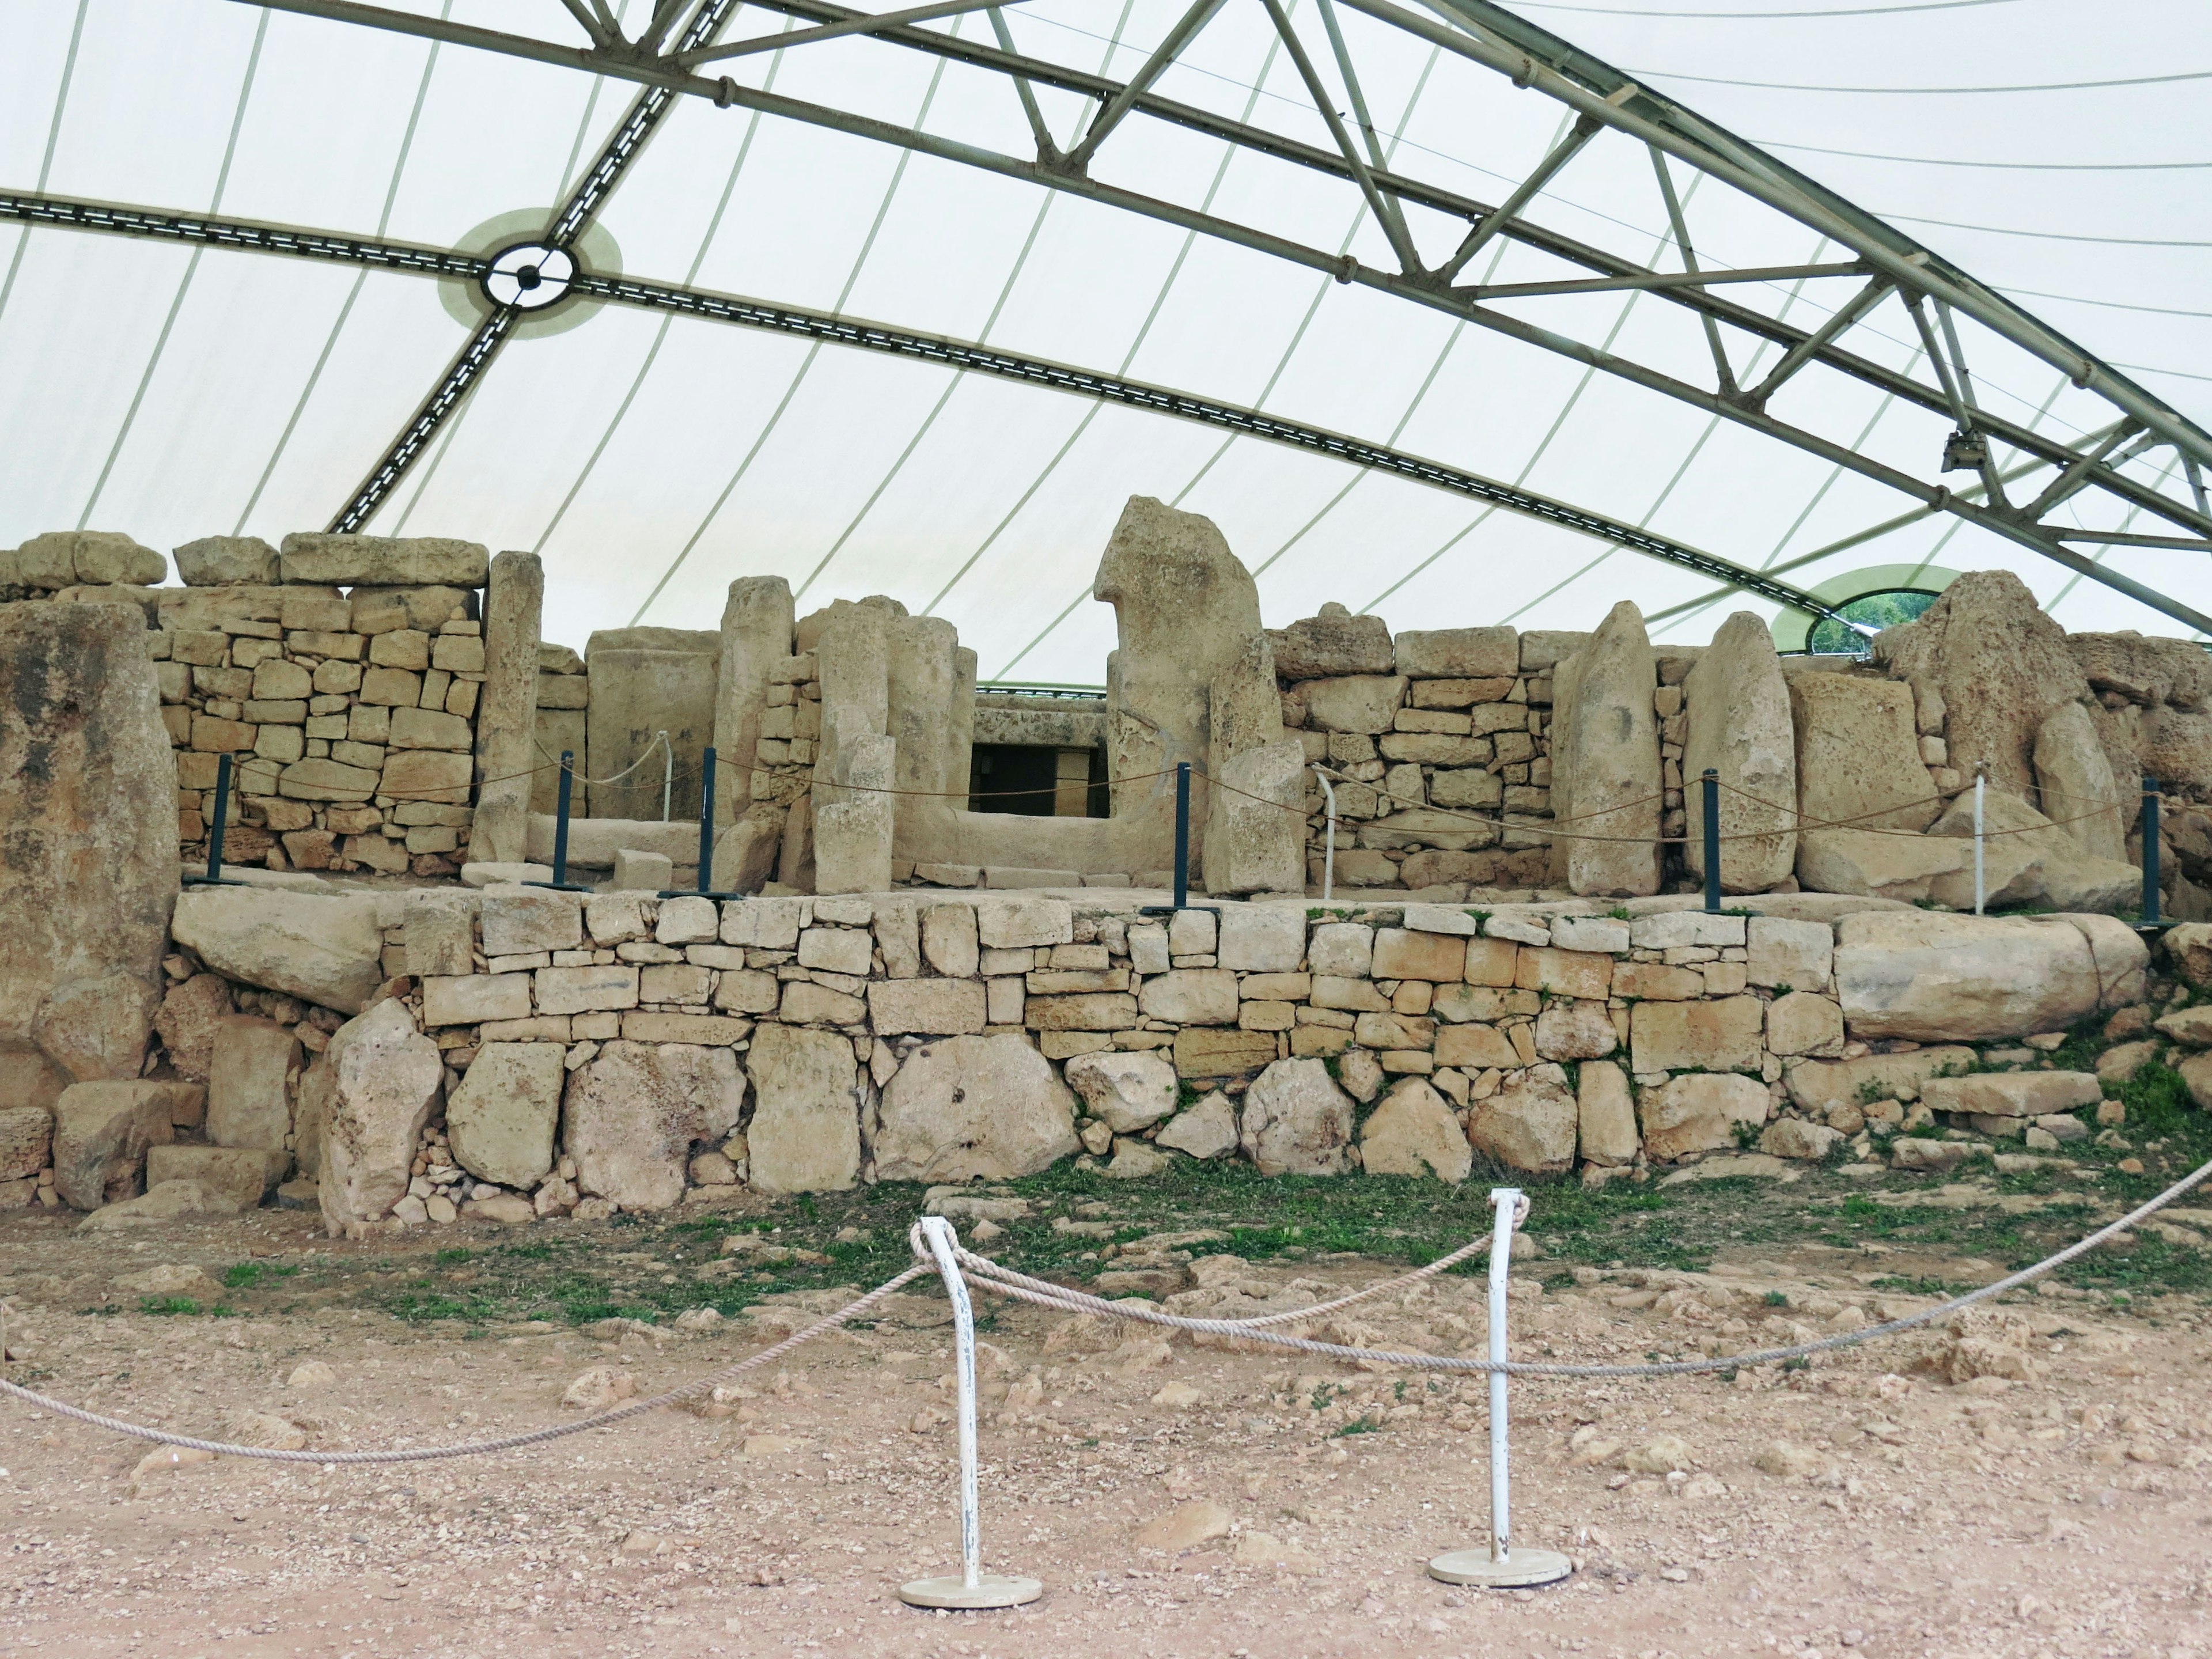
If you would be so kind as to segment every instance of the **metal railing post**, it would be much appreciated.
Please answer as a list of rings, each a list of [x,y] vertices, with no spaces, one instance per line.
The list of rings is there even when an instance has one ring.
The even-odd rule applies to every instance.
[[[711,865],[714,851],[715,815],[714,811],[718,750],[710,744],[702,752],[697,874],[695,890],[662,890],[661,897],[697,896],[720,900],[740,898],[743,894],[711,890]]]
[[[1705,911],[1717,914],[1721,908],[1722,890],[1720,860],[1719,805],[1718,774],[1716,769],[1706,768],[1701,777]]]
[[[933,1608],[981,1609],[1017,1606],[1038,1599],[1042,1585],[1036,1579],[983,1573],[981,1569],[975,1358],[972,1305],[957,1258],[957,1237],[945,1217],[922,1217],[919,1227],[935,1261],[954,1313],[962,1569],[958,1576],[912,1581],[898,1588],[899,1599],[908,1605]]]
[[[1338,818],[1336,801],[1332,783],[1326,773],[1317,764],[1314,770],[1324,790],[1327,804],[1325,854],[1322,899],[1326,902],[1333,896],[1334,860]]]
[[[230,752],[219,754],[214,816],[208,828],[208,858],[205,875],[184,877],[180,884],[185,886],[209,884],[247,884],[222,875],[221,869],[233,775],[233,759]]]
[[[1176,767],[1176,795],[1174,906],[1178,912],[1187,908],[1188,893],[1189,814],[1190,797],[1190,766],[1188,762],[1178,762]]]
[[[1974,872],[1975,913],[1978,916],[1985,914],[1985,860],[1984,815],[1986,776],[1978,768],[1975,781],[1973,815],[1974,841]]]
[[[2160,787],[2158,779],[2148,776],[2143,779],[2142,838],[2142,926],[2153,928],[2163,927],[2160,916]]]
[[[561,754],[552,878],[550,882],[529,882],[525,884],[562,890],[591,890],[580,884],[569,883],[567,873],[568,848],[573,784],[573,751],[564,750]]]
[[[1501,1370],[1488,1374],[1492,1539],[1487,1552],[1474,1549],[1450,1552],[1431,1559],[1427,1570],[1431,1577],[1447,1583],[1500,1589],[1523,1588],[1555,1583],[1571,1575],[1573,1564],[1562,1553],[1541,1550],[1511,1551],[1510,1540],[1510,1423],[1508,1407],[1508,1376]],[[1488,1275],[1488,1359],[1500,1365],[1508,1360],[1507,1310],[1511,1241],[1525,1199],[1522,1190],[1509,1188],[1492,1189],[1494,1218]]]

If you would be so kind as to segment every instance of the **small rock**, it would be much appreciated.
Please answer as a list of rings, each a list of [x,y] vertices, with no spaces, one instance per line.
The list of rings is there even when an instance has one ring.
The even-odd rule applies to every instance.
[[[158,1446],[146,1454],[134,1467],[131,1477],[135,1480],[148,1474],[216,1462],[216,1454],[201,1449],[171,1446]]]
[[[1101,1173],[1116,1179],[1146,1179],[1162,1173],[1172,1164],[1172,1158],[1140,1139],[1127,1136],[1115,1139],[1114,1157]]]
[[[678,1316],[673,1322],[673,1328],[678,1331],[691,1334],[708,1334],[721,1330],[725,1323],[724,1316],[714,1308],[702,1307],[689,1310]]]
[[[315,1389],[334,1386],[338,1379],[334,1369],[326,1363],[318,1360],[310,1360],[302,1363],[295,1368],[287,1378],[286,1387],[302,1389]]]
[[[1200,1403],[1204,1398],[1203,1392],[1186,1382],[1176,1380],[1169,1382],[1152,1397],[1153,1404],[1177,1410],[1188,1409]]]
[[[618,1553],[624,1558],[643,1558],[666,1553],[672,1547],[670,1540],[662,1535],[642,1529],[634,1529],[625,1534],[618,1547]]]
[[[601,1365],[589,1368],[574,1379],[563,1394],[561,1403],[565,1407],[593,1412],[604,1410],[635,1394],[635,1380],[626,1372],[611,1366]]]
[[[152,1295],[168,1295],[211,1292],[216,1286],[198,1267],[164,1263],[141,1273],[118,1277],[114,1281],[117,1287]]]
[[[1762,1448],[1754,1458],[1754,1466],[1763,1473],[1779,1478],[1796,1480],[1816,1480],[1832,1474],[1838,1466],[1836,1459],[1826,1453],[1778,1440]]]
[[[304,1429],[279,1415],[246,1409],[235,1413],[230,1420],[228,1431],[230,1438],[237,1443],[260,1448],[295,1451],[307,1446],[307,1436]]]
[[[1247,1531],[1239,1538],[1232,1557],[1237,1565],[1273,1569],[1304,1576],[1319,1575],[1323,1570],[1319,1559],[1295,1544],[1285,1542],[1264,1531]]]
[[[1632,1473],[1662,1475],[1678,1471],[1687,1471],[1694,1460],[1694,1455],[1688,1444],[1678,1436],[1660,1436],[1645,1445],[1626,1453],[1620,1460],[1620,1466]]]
[[[778,1457],[790,1455],[800,1449],[805,1443],[797,1437],[772,1435],[751,1435],[745,1437],[741,1447],[742,1455],[749,1458]]]
[[[1228,1534],[1234,1521],[1229,1510],[1206,1498],[1182,1504],[1155,1518],[1139,1528],[1134,1541],[1142,1548],[1179,1553]]]

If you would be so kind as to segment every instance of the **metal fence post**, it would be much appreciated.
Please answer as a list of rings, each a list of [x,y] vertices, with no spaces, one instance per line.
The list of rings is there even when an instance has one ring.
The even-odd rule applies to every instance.
[[[714,837],[714,793],[716,784],[717,750],[710,744],[702,750],[697,876],[695,890],[662,890],[661,897],[696,896],[721,900],[741,898],[743,894],[711,890],[711,869]]]
[[[2158,779],[2147,776],[2143,780],[2142,841],[2142,926],[2154,928],[2161,927],[2160,910],[2160,787]]]
[[[1188,762],[1177,762],[1176,785],[1175,870],[1174,905],[1178,912],[1187,908],[1188,891],[1190,766]]]
[[[563,890],[586,891],[590,888],[568,881],[567,860],[573,783],[573,751],[564,750],[561,755],[552,880],[546,882],[528,882],[524,884]]]
[[[1984,838],[1985,775],[1978,768],[1975,781],[1973,816],[1974,838],[1974,871],[1975,914],[1981,916],[1985,912],[1985,842]]]
[[[1703,853],[1705,911],[1710,914],[1720,911],[1722,893],[1720,860],[1719,805],[1718,774],[1716,769],[1705,769],[1701,781],[1703,811]]]
[[[208,828],[209,853],[205,875],[182,877],[180,884],[186,887],[207,884],[247,884],[221,874],[221,869],[232,781],[233,759],[228,751],[219,755],[214,816]]]
[[[1042,1595],[1042,1584],[1036,1579],[983,1573],[981,1568],[975,1342],[972,1309],[967,1287],[955,1255],[958,1242],[949,1221],[941,1217],[923,1217],[919,1225],[937,1266],[953,1309],[957,1396],[962,1569],[959,1575],[918,1580],[901,1585],[896,1594],[905,1604],[926,1608],[983,1609],[1015,1606],[1035,1601]]]
[[[1332,898],[1334,863],[1338,819],[1336,802],[1332,782],[1317,764],[1314,770],[1323,789],[1327,802],[1325,854],[1322,898],[1326,902]]]
[[[1431,1559],[1426,1570],[1432,1577],[1451,1583],[1502,1589],[1524,1588],[1551,1583],[1569,1577],[1574,1566],[1565,1555],[1545,1550],[1512,1551],[1510,1540],[1508,1376],[1495,1370],[1489,1376],[1492,1509],[1492,1540],[1488,1550],[1470,1549],[1449,1552]],[[1494,1188],[1491,1193],[1494,1219],[1488,1278],[1488,1358],[1499,1364],[1508,1360],[1507,1300],[1512,1236],[1525,1195],[1517,1188]]]

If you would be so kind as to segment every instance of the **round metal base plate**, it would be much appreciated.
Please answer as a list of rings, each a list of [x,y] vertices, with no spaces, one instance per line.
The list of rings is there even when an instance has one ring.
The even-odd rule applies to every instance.
[[[977,1585],[969,1588],[957,1575],[914,1581],[901,1586],[896,1593],[902,1602],[917,1607],[970,1610],[1000,1608],[1025,1604],[1039,1599],[1042,1592],[1042,1582],[1030,1578],[984,1573]]]
[[[1574,1568],[1566,1555],[1547,1550],[1515,1549],[1506,1562],[1494,1561],[1486,1549],[1470,1549],[1444,1553],[1429,1562],[1427,1571],[1431,1577],[1450,1583],[1484,1588],[1528,1588],[1553,1583],[1570,1577]]]

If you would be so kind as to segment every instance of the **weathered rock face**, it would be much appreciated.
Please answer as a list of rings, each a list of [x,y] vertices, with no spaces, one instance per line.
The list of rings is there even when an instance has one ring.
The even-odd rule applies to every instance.
[[[1305,878],[1304,797],[1305,761],[1302,744],[1295,738],[1284,738],[1254,748],[1243,749],[1221,763],[1215,775],[1221,787],[1211,790],[1212,806],[1205,845],[1204,879],[1209,894],[1303,893]]]
[[[319,1204],[327,1225],[336,1232],[352,1224],[381,1218],[406,1192],[418,1137],[441,1092],[443,1068],[435,1043],[418,1032],[404,1004],[388,998],[340,1028],[331,1037],[325,1056],[330,1066],[328,1115],[323,1134],[319,1185]]]
[[[670,815],[676,821],[697,818],[700,759],[714,731],[720,643],[720,631],[641,628],[595,631],[586,642],[589,690],[587,746],[595,775],[613,776],[641,757],[659,730],[665,730],[677,762]],[[593,817],[648,820],[660,817],[663,767],[657,757],[618,782],[591,786],[589,811]]]
[[[1766,1121],[1770,1103],[1768,1092],[1756,1079],[1732,1074],[1685,1074],[1643,1093],[1642,1115],[1645,1154],[1655,1161],[1672,1161],[1690,1153],[1735,1148],[1738,1126],[1754,1127]]]
[[[1516,630],[1507,625],[1449,629],[1401,632],[1395,640],[1395,669],[1400,674],[1428,678],[1512,678],[1520,672],[1520,641]]]
[[[2008,570],[1983,570],[1962,574],[1919,619],[1884,631],[1873,641],[1873,657],[1896,678],[1939,690],[1948,708],[1946,732],[1949,765],[1966,778],[1986,766],[1991,786],[2027,800],[2035,785],[2033,755],[2037,733],[2046,718],[2063,703],[2087,700],[2089,688],[2061,627],[2041,611],[2024,582]]]
[[[234,1016],[222,1022],[216,1034],[207,1091],[206,1134],[216,1146],[283,1151],[292,1128],[288,1081],[301,1063],[301,1045],[293,1030],[273,1021],[246,1016]]]
[[[1561,997],[1552,1000],[1539,1015],[1535,1030],[1536,1050],[1542,1058],[1553,1060],[1594,1060],[1613,1053],[1619,1043],[1618,1033],[1604,1001],[1579,1000]]]
[[[1004,1036],[957,1037],[918,1049],[905,1060],[884,1091],[873,1143],[878,1179],[952,1182],[976,1179],[1008,1179],[1032,1174],[1079,1150],[1073,1127],[1074,1097],[1054,1075],[1050,1063],[1023,1038]]]
[[[2088,855],[2068,831],[2013,796],[2001,793],[1985,795],[1983,816],[1984,835],[1984,897],[1990,908],[2037,904],[2059,910],[2111,914],[2140,902],[2141,872],[2133,864]],[[1928,832],[1929,836],[1965,842],[1954,868],[1929,878],[1925,896],[1952,909],[1972,909],[1974,901],[1972,851],[1974,812],[1971,795],[1954,800]],[[1911,897],[1917,895],[1885,890],[1885,896]]]
[[[793,600],[787,582],[781,576],[742,577],[730,584],[720,623],[720,661],[714,728],[719,766],[729,769],[718,778],[717,817],[723,823],[734,823],[747,809],[750,796],[750,769],[755,764],[769,668],[793,657],[795,619]],[[753,881],[752,891],[766,876],[763,867]],[[756,852],[752,863],[763,863]]]
[[[2106,918],[1977,918],[1936,913],[1881,911],[1848,916],[1838,924],[1837,986],[1850,1033],[1858,1038],[1904,1038],[1924,1042],[1972,1041],[2064,1028],[2100,1006],[2100,989],[2107,999],[2124,998],[2124,987],[2139,987],[2148,951],[2139,941],[2100,932],[2097,956],[2085,927]]]
[[[195,1183],[234,1212],[259,1207],[274,1190],[291,1163],[289,1154],[280,1151],[156,1143],[147,1149],[145,1164],[146,1186],[149,1194],[167,1183],[179,1182]]]
[[[352,1014],[362,1010],[383,979],[376,900],[365,895],[340,896],[256,888],[202,887],[189,890],[176,901],[173,930],[177,941],[197,952],[208,966],[227,977]]]
[[[1784,1079],[1792,1101],[1803,1110],[1826,1115],[1841,1107],[1860,1105],[1870,1088],[1875,1097],[1906,1101],[1916,1099],[1928,1079],[1950,1073],[1962,1073],[1977,1061],[1974,1049],[1942,1045],[1898,1054],[1870,1055],[1850,1060],[1831,1061],[1808,1060],[1788,1066]]]
[[[1174,1111],[1180,1087],[1173,1066],[1153,1052],[1108,1050],[1074,1057],[1067,1061],[1063,1072],[1066,1084],[1083,1101],[1087,1110],[1118,1134],[1135,1133]]]
[[[848,731],[840,737],[828,776],[852,788],[830,788],[817,781],[813,827],[816,891],[824,894],[881,892],[890,887],[895,821],[894,797],[883,792],[896,788],[896,745],[890,737],[863,731]],[[825,714],[825,735],[848,724]]]
[[[1798,793],[1795,736],[1790,693],[1766,624],[1753,613],[1739,611],[1725,621],[1684,681],[1688,728],[1682,769],[1688,828],[1685,854],[1692,872],[1704,875],[1704,772],[1710,767],[1720,775],[1721,887],[1729,894],[1764,891],[1793,872],[1797,851],[1793,812]]]
[[[1680,1070],[1727,1072],[1759,1069],[1764,1005],[1753,996],[1743,995],[1700,1001],[1645,1001],[1636,1004],[1631,1013],[1632,1070],[1640,1073]]]
[[[2047,716],[2035,732],[2032,752],[2038,797],[2047,817],[2061,824],[2085,856],[2112,861],[2124,861],[2126,855],[2126,826],[2136,812],[2118,807],[2100,810],[2098,803],[2122,799],[2124,793],[2088,711],[2080,703],[2067,702]],[[2140,781],[2131,768],[2124,793],[2131,797]]]
[[[1647,839],[1650,842],[1559,839],[1553,850],[1553,878],[1578,894],[1643,896],[1658,891],[1661,767],[1653,703],[1656,665],[1640,613],[1632,602],[1621,601],[1583,647],[1555,674],[1552,751],[1553,817],[1574,817],[1583,835]]]
[[[173,550],[172,556],[179,579],[188,586],[243,585],[276,585],[281,580],[277,550],[259,538],[217,536],[201,538]]]
[[[74,1208],[88,1210],[133,1197],[141,1191],[147,1147],[173,1139],[173,1121],[181,1095],[196,1091],[191,1085],[136,1081],[94,1081],[76,1084],[64,1091],[54,1107],[52,1151],[57,1192]]]
[[[52,1141],[52,1115],[47,1110],[35,1106],[0,1109],[0,1181],[15,1181],[34,1176],[47,1166]]]
[[[174,1070],[185,1078],[204,1084],[208,1078],[219,1023],[234,1012],[229,985],[219,974],[199,974],[173,987],[164,999],[154,1024]]]
[[[1640,1146],[1634,1101],[1626,1075],[1611,1060],[1583,1063],[1578,1069],[1577,1094],[1581,1157],[1591,1164],[1616,1166],[1633,1163]]]
[[[1445,1100],[1423,1079],[1409,1076],[1400,1082],[1361,1125],[1359,1141],[1364,1170],[1370,1175],[1431,1176],[1455,1184],[1467,1178],[1474,1158],[1466,1134]]]
[[[539,759],[535,751],[540,635],[544,592],[543,566],[536,554],[507,550],[490,563],[483,622],[484,678],[478,695],[473,739],[480,782],[472,823],[471,854],[476,861],[520,861],[526,857],[530,802]]]
[[[745,1063],[757,1098],[747,1133],[751,1184],[767,1192],[781,1193],[848,1188],[857,1180],[860,1152],[856,1065],[850,1040],[836,1032],[764,1024],[757,1029]]]
[[[683,1043],[652,1044],[621,1041],[608,1043],[593,1060],[572,1074],[566,1091],[562,1150],[577,1164],[577,1185],[584,1193],[611,1200],[627,1211],[662,1210],[680,1201],[692,1144],[701,1140],[719,1140],[736,1127],[743,1106],[744,1089],[732,1050]],[[757,1179],[761,1158],[757,1141],[753,1146],[753,1170]],[[849,1066],[851,1045],[842,1045]]]
[[[1263,1175],[1339,1175],[1346,1168],[1345,1152],[1352,1137],[1354,1110],[1351,1098],[1331,1079],[1319,1059],[1280,1059],[1269,1065],[1253,1083],[1245,1097],[1241,1136],[1242,1147]]]
[[[1922,1089],[1922,1101],[1934,1110],[1990,1116],[2034,1118],[2095,1106],[2103,1097],[2100,1081],[2093,1073],[2054,1072],[1972,1075],[1929,1080]]]
[[[0,838],[0,1106],[50,1106],[69,1082],[136,1078],[165,983],[160,965],[178,884],[175,777],[142,615],[100,605],[23,604],[0,607],[0,778],[7,781],[6,834]]]
[[[1239,1143],[1239,1129],[1234,1109],[1225,1094],[1216,1089],[1173,1119],[1156,1135],[1154,1144],[1200,1159],[1212,1159],[1235,1152]]]
[[[460,1166],[483,1181],[524,1191],[534,1186],[552,1167],[555,1136],[565,1080],[563,1047],[557,1043],[485,1043],[447,1102],[447,1123],[453,1156]]]
[[[1808,673],[1788,682],[1796,732],[1799,811],[1811,823],[1837,823],[1848,831],[1924,829],[1941,811],[1921,758],[1912,688],[1905,684],[1843,673]],[[1805,859],[1800,856],[1799,879],[1817,890],[1850,890],[1820,888],[1805,874]]]
[[[1557,1173],[1570,1167],[1575,1155],[1580,1114],[1575,1094],[1569,1089],[1564,1070],[1557,1065],[1543,1064],[1528,1068],[1522,1077],[1470,1109],[1467,1133],[1474,1149],[1513,1169]]]
[[[1859,894],[1911,902],[1929,897],[1936,882],[1965,870],[1971,884],[1972,848],[1949,838],[1841,828],[1805,830],[1800,836],[1796,872],[1807,890],[1824,893]]]
[[[1283,630],[1268,632],[1277,672],[1286,678],[1300,680],[1336,676],[1391,673],[1395,650],[1388,626],[1380,617],[1351,613],[1341,604],[1325,604],[1316,616],[1294,623]]]
[[[485,586],[489,576],[489,555],[483,545],[450,538],[388,537],[301,532],[285,536],[280,550],[283,580],[288,584],[319,584],[341,586],[411,586],[441,585],[467,588]]]
[[[120,584],[148,587],[161,583],[167,568],[161,556],[118,532],[49,532],[31,538],[15,552],[21,581],[31,587],[58,589],[72,586]]]

